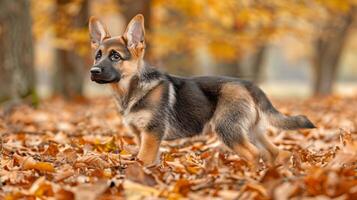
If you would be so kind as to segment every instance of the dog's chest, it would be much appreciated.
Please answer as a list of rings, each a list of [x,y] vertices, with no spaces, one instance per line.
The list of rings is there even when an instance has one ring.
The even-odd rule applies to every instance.
[[[146,110],[139,110],[141,111],[127,113],[123,115],[123,122],[128,125],[133,125],[138,128],[140,129],[144,129],[149,123],[152,119],[152,114],[150,111]]]

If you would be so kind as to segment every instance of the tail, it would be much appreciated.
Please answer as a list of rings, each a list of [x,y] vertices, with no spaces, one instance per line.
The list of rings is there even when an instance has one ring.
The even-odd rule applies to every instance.
[[[267,119],[270,124],[275,127],[288,130],[302,129],[304,128],[309,129],[316,128],[316,127],[307,117],[303,115],[293,116],[288,116],[281,113],[274,107],[265,94],[261,89],[252,84],[247,84],[246,87],[247,89],[250,93],[260,110]]]
[[[304,128],[309,129],[316,128],[314,124],[305,116],[304,115],[292,116],[287,116],[279,112],[280,113],[274,113],[276,114],[271,113],[267,115],[266,115],[270,124],[278,128],[289,130],[301,129]]]

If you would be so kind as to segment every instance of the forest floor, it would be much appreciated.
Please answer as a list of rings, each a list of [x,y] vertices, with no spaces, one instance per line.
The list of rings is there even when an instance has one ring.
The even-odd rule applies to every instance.
[[[106,98],[67,102],[57,98],[44,101],[36,108],[25,105],[17,106],[11,111],[0,110],[1,157],[0,180],[0,199],[84,199],[88,200],[97,199],[203,199],[317,199],[357,199],[357,98],[349,98],[335,96],[326,98],[313,98],[302,101],[295,100],[273,101],[282,112],[289,114],[305,114],[317,125],[318,129],[290,131],[269,130],[268,135],[278,147],[294,153],[286,167],[278,166],[267,169],[263,162],[259,172],[252,171],[244,160],[226,149],[214,135],[210,135],[162,143],[160,164],[149,168],[142,167],[132,154],[138,150],[134,141],[123,126],[115,108],[114,102]]]

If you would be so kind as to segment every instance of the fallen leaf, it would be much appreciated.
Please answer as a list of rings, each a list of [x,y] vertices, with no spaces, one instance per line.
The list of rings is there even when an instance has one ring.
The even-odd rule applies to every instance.
[[[101,158],[97,155],[85,155],[85,156],[78,158],[75,165],[77,166],[81,166],[81,164],[85,164],[82,166],[85,166],[89,168],[97,168],[102,169],[107,168],[109,167],[109,163]]]
[[[136,163],[135,163],[128,165],[128,166],[125,170],[125,175],[127,179],[144,185],[151,186],[155,185],[156,183],[155,178],[143,168],[143,167]]]
[[[78,186],[77,186],[73,189],[74,197],[75,195],[75,200],[96,200],[99,196],[105,192],[108,187],[108,184],[105,182],[107,181],[99,181],[93,184],[82,184]]]

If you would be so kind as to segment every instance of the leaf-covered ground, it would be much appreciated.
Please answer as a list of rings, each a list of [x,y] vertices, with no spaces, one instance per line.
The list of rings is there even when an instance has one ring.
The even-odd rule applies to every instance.
[[[281,166],[266,168],[263,163],[259,172],[252,171],[244,160],[228,150],[212,135],[166,142],[161,146],[161,162],[156,166],[145,168],[132,156],[137,150],[134,140],[123,126],[111,99],[82,100],[74,102],[66,102],[60,99],[53,99],[42,102],[37,109],[24,105],[18,106],[10,111],[1,110],[0,123],[1,143],[0,199],[161,199],[276,199],[340,199],[357,199],[357,98],[331,97],[320,99],[281,101],[274,102],[282,112],[290,114],[306,114],[319,128],[312,130],[290,131],[271,130],[267,133],[278,147],[294,152],[287,167]]]

